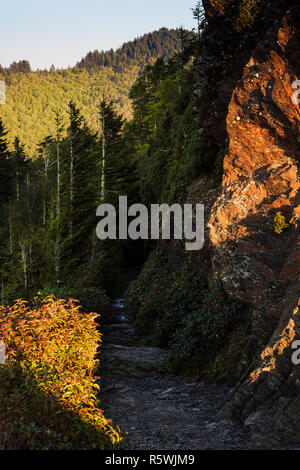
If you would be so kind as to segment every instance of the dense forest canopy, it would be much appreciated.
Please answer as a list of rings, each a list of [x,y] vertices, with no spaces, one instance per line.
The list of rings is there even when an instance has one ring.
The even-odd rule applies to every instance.
[[[94,52],[90,52],[77,63],[77,67],[89,69],[95,67],[117,67],[117,68],[134,63],[139,63],[142,65],[149,62],[153,59],[160,57],[168,59],[176,53],[180,51],[181,43],[178,35],[178,31],[173,29],[161,28],[162,29],[144,35],[124,44],[116,50],[102,51],[95,50]]]
[[[0,330],[4,342],[0,347],[0,448],[15,449],[105,449],[120,444],[119,427],[115,431],[104,417],[94,394],[95,354],[100,337],[97,327],[107,335],[100,360],[114,387],[107,382],[105,392],[112,392],[119,418],[125,411],[135,425],[127,427],[139,436],[131,442],[162,443],[164,449],[173,436],[174,448],[181,448],[181,433],[194,448],[259,448],[290,449],[300,445],[299,388],[300,276],[299,272],[300,216],[299,206],[300,116],[295,96],[300,70],[298,49],[300,8],[296,0],[202,0],[192,10],[197,27],[196,32],[163,29],[128,43],[116,51],[88,53],[73,69],[31,72],[28,61],[14,62],[8,69],[0,68],[0,78],[7,84],[7,104],[0,106]],[[198,232],[197,203],[205,207],[205,241],[202,251],[186,251],[185,243],[173,234],[158,241],[143,229],[142,210],[140,202],[150,209],[152,204],[187,205],[195,209],[188,217]],[[123,224],[118,198],[125,195],[134,209],[125,215],[135,228],[136,237],[116,236]],[[110,232],[110,207],[111,203],[117,225],[105,240],[97,238],[99,217],[105,218]],[[167,423],[164,405],[153,407],[153,397],[161,403],[162,396],[174,404],[173,395],[180,399],[170,410],[171,428]],[[139,426],[145,426],[146,441],[135,422],[139,409],[145,410],[145,404],[150,415],[143,415]],[[161,394],[162,372],[175,383]],[[189,394],[184,393],[183,382],[170,374],[188,375]],[[195,402],[196,380],[207,379],[200,391],[201,399]],[[55,403],[75,413],[71,421]],[[139,378],[139,398],[131,385]],[[174,410],[180,409],[180,422],[174,423]],[[97,437],[89,430],[88,422],[101,433]],[[84,312],[100,312],[99,324],[95,324],[95,315]],[[206,386],[211,380],[220,382],[208,390]],[[158,417],[149,428],[154,408]],[[158,379],[158,389],[154,389],[153,377]],[[203,402],[209,405],[203,415]],[[183,412],[188,407],[194,415]]]
[[[0,115],[10,132],[9,143],[11,150],[13,141],[17,136],[24,143],[26,152],[31,156],[35,155],[38,143],[49,133],[53,134],[55,130],[51,117],[54,109],[60,109],[63,119],[67,120],[67,103],[71,100],[75,101],[80,107],[88,125],[95,131],[99,130],[97,110],[101,97],[105,97],[115,103],[117,111],[127,119],[131,119],[132,113],[130,101],[128,97],[130,89],[145,66],[160,57],[167,60],[181,50],[180,30],[170,30],[164,28],[143,36],[125,44],[116,51],[111,50],[107,52],[91,52],[75,66],[67,69],[57,70],[52,66],[49,71],[43,70],[31,71],[30,65],[28,61],[13,62],[7,70],[0,66],[0,79],[4,80],[6,85],[6,105],[0,107]]]
[[[7,68],[3,68],[0,64],[0,72],[5,74],[6,73],[19,73],[17,72],[27,73],[31,72],[31,66],[28,60],[20,60],[19,62],[13,61],[11,65]]]
[[[110,240],[102,241],[96,239],[95,230],[97,224],[96,209],[102,201],[117,205],[119,195],[127,195],[129,204],[143,200],[147,205],[154,201],[173,200],[180,192],[183,183],[177,179],[179,164],[184,170],[185,185],[194,177],[197,166],[192,157],[199,145],[206,144],[198,141],[192,116],[193,96],[191,81],[196,42],[194,34],[180,28],[177,32],[177,46],[181,50],[168,59],[161,57],[146,65],[142,71],[137,65],[124,69],[126,73],[118,74],[109,66],[102,71],[75,68],[61,71],[27,73],[7,71],[8,89],[15,89],[15,102],[8,93],[8,104],[1,107],[1,157],[3,171],[0,176],[1,209],[0,250],[1,266],[0,275],[2,302],[13,299],[21,293],[28,298],[41,288],[70,289],[81,299],[83,289],[92,289],[101,286],[110,294],[123,289],[126,284],[126,259],[136,253],[127,243],[121,244]],[[126,120],[120,105],[122,89],[125,97],[127,87],[133,105],[132,118]],[[35,158],[28,159],[27,148],[38,138],[37,146],[33,147]],[[80,83],[94,88],[93,95],[86,95]],[[165,37],[168,31],[164,29],[161,37],[158,33],[155,38]],[[27,111],[27,126],[24,126],[24,116]],[[162,174],[167,185],[162,187]],[[20,117],[13,130],[14,119]]]

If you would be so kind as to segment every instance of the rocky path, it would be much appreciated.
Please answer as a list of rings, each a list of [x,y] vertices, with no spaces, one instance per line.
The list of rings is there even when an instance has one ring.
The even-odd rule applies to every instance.
[[[223,386],[198,382],[189,382],[179,377],[168,375],[166,369],[167,353],[159,348],[139,347],[137,338],[125,315],[120,301],[115,308],[115,322],[104,329],[102,352],[100,356],[102,376],[101,383],[101,406],[106,416],[112,418],[115,426],[119,426],[123,434],[129,433],[125,448],[129,450],[182,450],[205,449],[251,449],[246,428],[227,420],[216,422],[216,415],[233,391]]]

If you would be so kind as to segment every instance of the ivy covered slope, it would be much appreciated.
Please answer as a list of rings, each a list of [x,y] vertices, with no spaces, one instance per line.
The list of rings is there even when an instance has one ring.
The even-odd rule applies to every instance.
[[[223,288],[216,283],[208,287],[204,278],[200,277],[195,269],[191,268],[187,260],[180,270],[174,271],[168,263],[165,251],[160,248],[151,253],[138,279],[131,285],[126,297],[126,307],[134,320],[134,325],[138,334],[142,336],[141,345],[156,346],[169,349],[169,368],[171,372],[191,376],[195,378],[226,379],[230,378],[232,385],[237,381],[246,364],[240,363],[240,349],[232,344],[236,334],[238,325],[240,341],[242,335],[245,339],[249,329],[249,311],[244,305],[227,295]]]
[[[117,111],[127,118],[131,117],[131,106],[128,98],[129,90],[144,66],[159,57],[169,58],[179,51],[180,45],[178,31],[164,28],[145,35],[125,44],[115,51],[96,51],[88,53],[76,66],[61,70],[55,70],[54,65],[49,71],[43,70],[31,71],[30,65],[27,61],[13,62],[9,68],[5,69],[0,66],[0,78],[6,82],[6,105],[0,107],[0,115],[10,132],[10,139],[12,143],[16,136],[25,144],[25,151],[32,156],[36,151],[36,145],[47,135],[55,131],[55,127],[51,117],[54,109],[59,108],[64,118],[67,114],[67,103],[72,99],[79,105],[88,124],[94,130],[99,130],[99,125],[97,111],[100,97],[104,97],[115,102]]]

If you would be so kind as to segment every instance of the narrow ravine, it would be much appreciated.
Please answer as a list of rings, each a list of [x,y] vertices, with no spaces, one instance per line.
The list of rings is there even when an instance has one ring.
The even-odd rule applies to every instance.
[[[159,348],[145,347],[138,346],[139,341],[125,311],[122,298],[114,302],[113,323],[105,327],[101,355],[101,406],[106,416],[111,417],[115,426],[119,426],[123,434],[128,433],[125,449],[132,450],[243,449],[252,448],[248,436],[247,429],[238,423],[226,420],[216,421],[216,415],[222,406],[230,396],[232,390],[226,386],[186,380],[180,377],[169,375],[166,370],[167,352]]]

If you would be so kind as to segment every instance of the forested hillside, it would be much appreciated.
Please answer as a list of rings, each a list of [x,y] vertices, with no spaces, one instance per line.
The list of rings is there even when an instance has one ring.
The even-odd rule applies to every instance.
[[[126,259],[131,244],[121,245],[109,240],[102,242],[96,239],[95,232],[97,221],[95,214],[97,206],[102,202],[118,203],[118,195],[127,195],[130,202],[140,201],[140,191],[146,204],[169,197],[173,199],[180,191],[182,184],[175,176],[179,164],[186,168],[186,184],[193,179],[196,167],[192,157],[199,141],[196,135],[192,115],[192,58],[195,51],[194,35],[180,30],[182,51],[166,62],[161,57],[152,65],[148,64],[130,91],[130,97],[133,103],[133,119],[126,122],[117,105],[101,95],[99,86],[97,100],[89,99],[90,107],[94,106],[94,121],[84,118],[84,109],[88,114],[89,106],[80,108],[78,102],[70,99],[72,91],[79,91],[71,86],[67,79],[79,75],[91,86],[91,75],[88,71],[46,72],[24,75],[22,83],[43,84],[43,91],[39,96],[45,110],[45,115],[36,115],[29,101],[19,96],[18,107],[30,109],[30,123],[33,132],[38,127],[41,118],[47,133],[39,142],[35,151],[36,158],[28,160],[22,134],[14,138],[12,147],[7,143],[15,136],[7,131],[9,126],[4,119],[1,125],[1,192],[3,196],[0,207],[2,220],[0,241],[2,302],[6,302],[20,295],[28,297],[43,288],[74,292],[81,299],[86,296],[92,299],[91,292],[85,296],[82,291],[100,286],[110,294],[123,291],[127,284]],[[67,94],[59,97],[59,101],[66,109],[51,107],[46,83],[52,83],[54,92],[56,79],[63,81]],[[168,182],[164,192],[160,190],[161,180],[154,177],[158,163],[161,167],[161,174],[166,174]],[[12,83],[20,77],[18,73],[9,76]],[[103,74],[115,73],[105,69]],[[153,187],[153,193],[149,193],[148,186]],[[9,103],[2,108],[10,109]]]
[[[117,110],[127,119],[132,115],[131,105],[128,96],[131,87],[145,65],[160,57],[167,59],[180,50],[182,41],[180,30],[169,30],[164,28],[158,31],[143,36],[125,44],[116,51],[101,52],[97,51],[90,53],[75,66],[67,69],[57,70],[53,67],[49,71],[45,70],[31,71],[28,61],[13,62],[8,69],[0,68],[0,78],[6,82],[6,105],[0,107],[0,115],[10,132],[9,141],[10,145],[17,136],[25,146],[25,152],[32,156],[36,153],[37,144],[47,135],[55,132],[52,116],[54,110],[59,110],[63,119],[67,120],[67,104],[71,99],[81,108],[83,116],[92,130],[97,131],[100,125],[97,113],[97,107],[103,97],[114,102]]]
[[[165,28],[147,34],[125,43],[118,50],[101,51],[95,50],[94,52],[90,52],[75,65],[80,68],[85,68],[89,69],[95,67],[111,67],[121,70],[125,65],[140,64],[142,67],[145,63],[149,63],[153,59],[160,57],[167,59],[171,58],[175,53],[180,51],[181,45],[181,39],[178,30],[170,30]]]
[[[117,208],[119,195],[127,195],[129,204],[140,201],[141,195],[146,204],[168,197],[174,198],[181,187],[174,173],[180,162],[183,147],[186,184],[193,179],[195,166],[186,163],[192,153],[191,141],[198,145],[192,115],[192,64],[196,48],[195,35],[181,29],[169,32],[165,29],[127,44],[108,59],[109,54],[94,53],[73,69],[32,72],[26,60],[0,72],[7,85],[7,103],[0,108],[0,298],[0,332],[8,351],[7,358],[9,368],[0,369],[2,388],[0,405],[2,418],[0,448],[11,449],[72,448],[117,448],[124,437],[104,416],[97,401],[95,377],[96,365],[95,354],[100,338],[92,312],[99,312],[101,325],[112,318],[111,299],[124,293],[130,281],[129,270],[145,260],[150,248],[137,241],[99,240],[96,236],[96,208],[102,203],[112,203]],[[161,186],[161,179],[156,175],[157,159],[169,181],[164,195]],[[26,432],[19,432],[19,420],[13,410],[17,409]],[[32,414],[29,404],[33,393],[36,398],[36,405]],[[153,186],[153,194],[148,189],[149,185]],[[159,138],[166,132],[166,139]]]

